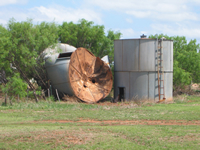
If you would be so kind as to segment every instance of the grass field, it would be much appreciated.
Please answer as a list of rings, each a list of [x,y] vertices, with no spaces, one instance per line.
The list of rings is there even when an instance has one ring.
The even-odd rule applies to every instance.
[[[137,104],[133,102],[117,103],[112,103],[108,102],[96,104],[73,103],[63,102],[42,101],[38,103],[27,101],[18,103],[14,101],[13,105],[4,106],[0,106],[0,150],[13,149],[193,149],[199,149],[200,145],[200,97],[196,96],[188,96],[185,95],[174,98],[174,103],[165,103],[161,104],[147,103],[149,102]]]

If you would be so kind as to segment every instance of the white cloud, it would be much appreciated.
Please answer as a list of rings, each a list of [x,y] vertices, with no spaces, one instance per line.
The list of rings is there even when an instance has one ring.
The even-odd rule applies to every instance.
[[[121,10],[141,10],[147,11],[149,10],[153,10],[161,12],[171,12],[176,11],[182,8],[182,9],[184,8],[183,5],[185,6],[184,0],[183,1],[179,0],[173,1],[175,0],[162,0],[164,1],[156,0],[139,0],[141,1],[135,0],[122,0],[124,1],[118,0],[94,0],[96,1],[84,0],[87,2],[91,4],[96,5],[104,9],[112,9],[120,11]]]
[[[77,9],[62,7],[64,6],[60,6],[56,5],[58,6],[46,7],[42,6],[31,9],[31,13],[33,17],[34,15],[34,20],[38,21],[42,21],[46,20],[47,21],[52,21],[54,18],[56,22],[61,23],[64,21],[70,21],[77,22],[78,20],[83,18],[90,21],[94,21],[98,23],[102,23],[101,16],[101,15],[96,12],[92,10],[86,9]],[[35,13],[37,14],[34,14]]]
[[[24,4],[28,1],[26,0],[1,0],[0,2],[0,6],[3,6],[13,4]]]
[[[161,34],[159,33],[167,34],[169,36],[175,36],[179,35],[180,36],[184,36],[188,38],[189,39],[197,39],[199,43],[200,41],[200,27],[196,26],[195,27],[191,27],[180,24],[176,24],[176,26],[174,26],[163,24],[152,24],[151,27],[152,27],[153,33],[157,34],[155,33]]]
[[[126,21],[129,23],[133,23],[133,20],[130,18],[126,18]]]
[[[5,24],[8,22],[6,20],[0,19],[0,24],[6,25]]]
[[[181,12],[183,13],[168,14],[164,14],[155,16],[155,18],[160,19],[158,20],[171,21],[178,22],[186,20],[190,20],[191,22],[191,20],[195,21],[199,20],[198,17],[198,15],[193,13],[187,12]]]
[[[200,1],[198,0],[191,0],[198,4],[200,4]]]
[[[146,11],[136,11],[130,10],[132,11],[126,11],[126,13],[134,16],[138,18],[142,18],[149,17],[152,13],[149,11],[144,12]]]
[[[94,21],[95,23],[102,24],[101,15],[94,11],[89,9],[78,9],[68,8],[61,6],[57,5],[55,6],[56,5],[49,7],[39,6],[41,7],[36,7],[29,9],[24,10],[12,9],[13,10],[5,9],[0,11],[0,18],[1,18],[0,22],[1,24],[5,24],[9,19],[13,17],[18,21],[23,21],[29,18],[33,19],[34,22],[48,21],[54,21],[57,23],[61,23],[65,21],[71,21],[76,22],[81,19],[83,18],[89,21]]]
[[[117,31],[120,31],[122,34],[122,38],[132,38],[136,35],[135,31],[131,28],[126,28],[128,29],[121,29]]]
[[[137,18],[147,18],[159,20],[174,21],[174,20],[178,21],[189,20],[198,20],[198,14],[193,12],[188,4],[194,3],[198,4],[198,1],[200,5],[200,0],[164,0],[136,0],[122,0],[124,1],[118,0],[94,0],[96,1],[85,0],[88,4],[93,5],[99,6],[100,8],[108,10],[114,10],[118,12],[125,13],[129,15],[131,15]]]

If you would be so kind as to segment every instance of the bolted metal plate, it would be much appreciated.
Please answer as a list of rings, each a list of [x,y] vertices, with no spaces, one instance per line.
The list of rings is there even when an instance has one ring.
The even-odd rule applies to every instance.
[[[113,82],[112,74],[111,70],[107,64],[98,57],[95,57],[91,52],[84,48],[78,48],[77,50],[73,52],[70,59],[69,70],[69,77],[70,83],[75,95],[82,100],[88,103],[94,103],[106,97],[110,92],[112,88]]]

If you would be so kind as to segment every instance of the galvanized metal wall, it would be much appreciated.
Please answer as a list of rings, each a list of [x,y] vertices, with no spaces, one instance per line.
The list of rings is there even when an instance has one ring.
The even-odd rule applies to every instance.
[[[124,40],[115,40],[114,45],[114,68],[115,74],[114,83],[115,99],[119,93],[119,87],[125,87],[125,100],[140,99],[147,99],[158,100],[158,88],[157,65],[157,61],[158,43],[156,39],[128,39]],[[173,41],[169,40],[163,40],[163,63],[164,79],[164,83],[165,95],[166,99],[172,99],[173,81]]]
[[[76,48],[72,46],[67,44],[59,43],[54,49],[50,48],[45,49],[44,52],[46,54],[45,57],[46,61],[45,62],[45,67],[47,71],[48,78],[55,89],[56,89],[60,92],[66,93],[66,90],[68,95],[73,95],[74,93],[70,84],[68,70],[70,61],[70,57],[68,58],[58,58],[59,54],[62,53],[67,53],[72,52],[76,50]]]

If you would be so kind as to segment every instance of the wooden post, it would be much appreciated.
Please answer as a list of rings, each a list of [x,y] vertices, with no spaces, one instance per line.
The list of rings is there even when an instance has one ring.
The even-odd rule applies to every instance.
[[[59,101],[60,101],[60,99],[56,88],[56,94]]]
[[[46,100],[45,93],[42,89],[42,95],[45,100]]]
[[[27,102],[28,100],[28,95],[29,89],[27,89]]]
[[[48,88],[48,98],[50,98],[50,92]]]
[[[5,105],[7,105],[7,92],[5,95]]]
[[[10,105],[12,105],[12,101],[13,97],[11,97],[9,98],[10,102]]]

